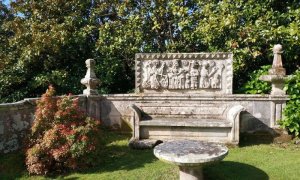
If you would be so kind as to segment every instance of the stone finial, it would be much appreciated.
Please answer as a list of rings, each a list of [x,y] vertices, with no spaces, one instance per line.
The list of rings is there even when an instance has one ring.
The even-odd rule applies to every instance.
[[[97,95],[98,93],[96,87],[100,84],[100,80],[96,77],[94,70],[95,64],[96,63],[95,60],[91,59],[88,59],[84,62],[86,63],[87,71],[85,76],[82,80],[81,78],[81,83],[87,87],[83,92],[84,95]]]
[[[282,50],[282,45],[278,44],[277,44],[273,47],[273,52],[274,56],[273,60],[272,67],[273,68],[269,69],[269,73],[268,75],[264,75],[260,77],[260,81],[261,80],[273,83],[272,84],[272,88],[271,95],[284,95],[286,94],[284,90],[283,91],[284,86],[284,82],[286,78],[286,71],[284,67],[283,69],[282,59],[281,55],[283,51]]]
[[[283,67],[282,63],[282,59],[281,55],[283,51],[282,50],[282,45],[278,44],[276,44],[273,48],[273,53],[274,55],[272,67],[269,71],[269,74],[278,75],[286,75],[286,72],[284,68]]]
[[[281,54],[282,52],[282,45],[281,44],[277,44],[275,45],[274,45],[273,49],[273,53],[276,53]]]

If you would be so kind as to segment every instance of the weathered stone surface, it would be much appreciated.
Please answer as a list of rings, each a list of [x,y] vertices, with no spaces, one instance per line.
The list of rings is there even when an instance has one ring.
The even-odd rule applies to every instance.
[[[162,140],[169,139],[193,139],[235,144],[238,144],[239,140],[239,135],[240,119],[239,114],[247,109],[242,106],[229,101],[224,101],[225,96],[213,96],[213,100],[210,96],[200,96],[192,95],[188,98],[183,94],[181,95],[177,94],[177,96],[163,101],[158,101],[158,100],[152,102],[148,100],[135,103],[136,108],[132,108],[133,116],[134,138],[149,139],[158,139]],[[198,97],[203,97],[200,101]]]
[[[140,126],[165,126],[180,127],[184,126],[185,127],[226,127],[231,128],[233,125],[233,123],[229,121],[225,121],[216,119],[204,119],[180,118],[176,117],[178,118],[163,118],[152,120],[145,120],[140,122]]]
[[[149,105],[158,104],[168,104],[172,107],[176,108],[180,104],[184,104],[188,108],[181,112],[181,117],[185,116],[184,112],[188,112],[189,107],[195,106],[198,109],[205,108],[209,110],[211,106],[221,106],[225,103],[230,107],[237,105],[241,105],[246,108],[246,112],[241,114],[240,121],[240,132],[253,132],[276,126],[276,121],[282,118],[281,113],[288,96],[253,95],[222,95],[206,96],[199,94],[156,94],[149,96],[138,94],[120,94],[96,96],[79,96],[80,105],[82,110],[88,110],[88,114],[93,117],[101,120],[103,126],[104,126],[129,132],[129,128],[134,128],[133,116],[132,111],[129,106],[134,103],[138,104],[147,102]],[[8,148],[7,142],[12,140],[6,137],[13,137],[12,134],[17,134],[16,138],[20,148],[21,147],[22,137],[24,137],[25,133],[31,126],[34,116],[35,106],[34,102],[36,99],[29,99],[26,103],[23,101],[16,103],[0,104],[0,153]],[[227,133],[222,131],[218,133],[211,131],[199,132],[195,130],[191,134],[191,139],[194,136],[209,136],[213,134],[216,136],[225,138]],[[161,131],[162,135],[182,137],[182,130],[171,127],[176,132],[172,133],[167,133],[167,129]],[[154,138],[158,136],[157,132],[153,131],[149,134]],[[205,111],[203,112],[197,110],[198,115],[205,115]],[[148,129],[141,129],[142,133],[147,133]],[[258,107],[257,103],[264,108],[256,108]],[[209,102],[210,106],[203,106],[203,104],[208,104]],[[208,111],[212,114],[218,111]],[[163,110],[167,112],[167,108]],[[170,118],[174,115],[170,114]],[[20,120],[14,119],[15,117]]]
[[[255,118],[249,118],[243,122],[249,123],[249,126],[253,126],[251,119],[258,120],[258,130],[262,124],[267,127],[277,127],[276,121],[281,119],[285,96],[280,90],[282,76],[285,71],[282,65],[281,55],[282,49],[282,45],[276,45],[273,50],[274,54],[274,59],[270,75],[261,78],[269,79],[272,83],[273,89],[272,96],[283,96],[279,101],[258,101],[248,102],[248,99],[244,100],[230,99],[232,92],[232,65],[233,57],[231,53],[164,53],[136,54],[136,91],[142,99],[129,106],[132,109],[130,122],[133,124],[133,137],[139,139],[149,138],[168,139],[197,139],[235,144],[239,142],[239,137],[240,127],[243,129],[240,125],[240,113],[243,111]]]
[[[143,150],[144,149],[151,149],[158,145],[159,144],[163,143],[163,141],[159,140],[146,139],[142,140],[134,139],[132,138],[129,142],[129,144],[128,144],[130,148],[135,149]]]
[[[273,124],[277,121],[283,117],[280,114],[282,110],[271,104],[279,104],[284,105],[287,100],[288,100],[287,96],[254,95],[244,95],[240,94],[221,96],[223,95],[217,95],[208,97],[203,95],[197,94],[190,95],[184,94],[151,94],[151,96],[146,95],[134,94],[117,94],[115,95],[103,95],[102,97],[100,110],[101,108],[101,117],[98,117],[103,121],[103,125],[111,127],[112,126],[117,127],[122,129],[122,125],[125,120],[133,128],[133,118],[132,120],[133,115],[130,108],[130,104],[138,104],[146,102],[150,104],[167,104],[165,103],[173,104],[173,106],[180,104],[190,105],[191,107],[197,104],[207,104],[209,101],[212,106],[219,106],[224,103],[228,103],[228,106],[241,105],[246,108],[247,114],[243,113],[241,115],[241,132],[254,131],[259,128],[264,126],[267,127],[274,127],[269,124]],[[266,107],[264,108],[255,108],[259,106],[257,104],[258,102],[260,107]],[[200,110],[200,106],[197,108]]]
[[[261,120],[261,121],[269,127],[271,126],[269,119],[270,116],[271,118],[271,111],[269,111],[270,107],[269,106],[271,105],[263,101],[258,101],[253,103],[253,111],[251,113],[253,116],[254,117]]]
[[[221,160],[228,154],[228,150],[226,146],[209,142],[198,141],[192,140],[181,140],[177,141],[171,141],[165,142],[159,145],[154,148],[154,155],[161,160],[170,163],[175,164],[179,166],[180,174],[180,180],[196,180],[203,179],[202,167],[206,164],[216,162]]]
[[[0,104],[0,153],[6,153],[17,150],[18,149],[22,146],[23,139],[26,135],[28,129],[29,129],[33,119],[33,115],[35,107],[35,100],[26,99],[26,100],[14,103]]]
[[[92,59],[88,59],[84,62],[86,63],[87,71],[85,76],[82,80],[81,78],[81,83],[86,86],[86,88],[83,92],[84,95],[96,95],[98,94],[97,89],[97,85],[101,84],[100,83],[100,81],[96,76],[94,70],[96,61]]]
[[[136,91],[146,93],[165,93],[174,92],[197,93],[205,93],[228,94],[232,94],[232,53],[174,53],[158,54],[152,53],[154,54],[136,54]]]
[[[281,55],[283,51],[282,50],[282,45],[278,44],[273,47],[273,51],[274,55],[272,67],[273,68],[269,69],[269,73],[268,75],[264,75],[260,77],[260,80],[271,82],[272,86],[271,95],[285,95],[286,93],[284,90],[284,81],[287,79],[286,72],[285,68],[283,68],[282,59]]]
[[[177,140],[175,141],[168,141],[163,143],[159,145],[154,148],[154,153],[156,157],[165,161],[181,166],[194,166],[203,165],[203,164],[221,160],[228,154],[228,150],[226,146],[219,144],[208,142],[192,140]]]

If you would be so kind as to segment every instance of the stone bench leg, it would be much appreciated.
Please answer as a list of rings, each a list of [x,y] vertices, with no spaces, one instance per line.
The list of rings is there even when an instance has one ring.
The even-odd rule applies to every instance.
[[[202,166],[179,166],[179,170],[180,170],[179,174],[180,176],[180,180],[203,180],[203,177]]]

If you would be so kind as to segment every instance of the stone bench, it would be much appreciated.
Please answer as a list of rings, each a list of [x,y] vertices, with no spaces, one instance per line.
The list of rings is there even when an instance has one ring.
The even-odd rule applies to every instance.
[[[239,142],[239,113],[246,109],[238,104],[231,104],[225,101],[215,100],[232,94],[233,70],[232,63],[233,55],[230,53],[157,53],[145,54],[136,54],[136,93],[142,97],[152,97],[160,99],[150,101],[144,100],[136,102],[131,105],[132,112],[133,134],[134,139],[155,139],[159,140],[168,139],[193,139],[236,144]],[[202,100],[198,101],[199,96]]]
[[[237,105],[231,107],[225,104],[221,105],[215,105],[191,104],[184,104],[189,102],[185,102],[181,104],[164,103],[163,105],[159,104],[153,107],[153,104],[141,103],[140,105],[132,104],[131,108],[133,112],[134,131],[133,135],[134,139],[154,139],[158,140],[173,139],[191,139],[236,144],[239,142],[239,115],[241,111],[245,110],[243,106]]]

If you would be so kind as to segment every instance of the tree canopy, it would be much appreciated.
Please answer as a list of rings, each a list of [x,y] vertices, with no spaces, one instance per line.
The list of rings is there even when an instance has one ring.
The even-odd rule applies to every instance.
[[[289,0],[285,1],[275,0],[214,0],[208,1],[192,0],[188,1],[166,0],[99,0],[86,1],[78,0],[20,0],[11,2],[9,7],[0,2],[0,95],[0,102],[16,101],[28,97],[37,97],[52,83],[60,94],[71,92],[79,94],[84,87],[80,84],[80,79],[84,77],[85,72],[84,61],[89,58],[95,59],[97,63],[96,73],[102,83],[99,90],[103,93],[121,93],[131,91],[134,87],[134,54],[141,52],[196,52],[229,51],[234,53],[234,90],[241,92],[242,86],[249,80],[251,72],[272,62],[272,47],[279,42],[284,48],[284,64],[289,74],[294,72],[299,65],[300,39],[300,4],[298,0]]]

